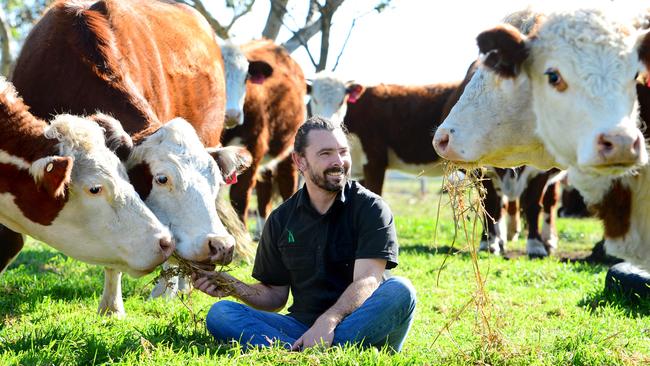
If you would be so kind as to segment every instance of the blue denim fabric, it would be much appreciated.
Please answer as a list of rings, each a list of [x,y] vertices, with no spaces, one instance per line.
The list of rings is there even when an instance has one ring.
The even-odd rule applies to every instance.
[[[374,293],[355,311],[346,317],[336,328],[333,345],[358,344],[364,347],[379,347],[387,346],[393,351],[400,351],[413,319],[416,302],[415,291],[409,280],[399,277],[392,277],[382,283]],[[214,304],[208,314],[206,320],[207,328],[218,341],[227,342],[235,340],[244,346],[269,346],[277,342],[288,349],[310,327],[289,316],[258,310],[239,303],[223,300]]]

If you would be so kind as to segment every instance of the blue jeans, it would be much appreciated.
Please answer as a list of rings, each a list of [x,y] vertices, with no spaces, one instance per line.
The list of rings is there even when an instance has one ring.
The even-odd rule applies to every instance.
[[[401,277],[392,277],[382,283],[366,301],[356,310],[347,316],[336,328],[334,334],[333,345],[357,344],[366,347],[372,346],[380,348],[387,345],[391,351],[399,352],[412,322],[416,303],[415,291],[409,280]],[[289,316],[276,313],[257,310],[239,303],[223,300],[214,304],[208,313],[206,320],[207,328],[216,339],[223,342],[238,341],[244,346],[269,346],[277,342],[288,349],[310,327]]]

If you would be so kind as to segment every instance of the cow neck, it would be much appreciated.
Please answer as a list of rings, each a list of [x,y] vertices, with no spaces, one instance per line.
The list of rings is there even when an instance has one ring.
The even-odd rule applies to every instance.
[[[595,204],[590,207],[604,223],[604,234],[606,239],[611,239],[624,238],[630,229],[631,214],[632,206],[632,192],[629,186],[622,181],[628,178],[622,178],[613,180],[611,187],[603,197],[601,201]]]
[[[56,152],[55,146],[57,141],[53,139],[48,139],[44,137],[43,133],[47,123],[34,117],[20,99],[10,100],[14,98],[0,93],[0,149],[10,155],[18,157],[25,160],[30,163],[42,157],[55,154]]]

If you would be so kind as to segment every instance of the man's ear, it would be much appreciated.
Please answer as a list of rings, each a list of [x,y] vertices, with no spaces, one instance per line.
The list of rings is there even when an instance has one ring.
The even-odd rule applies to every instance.
[[[346,94],[348,94],[348,98],[347,102],[350,103],[356,103],[365,91],[365,87],[362,85],[349,81],[346,85]]]
[[[121,161],[126,161],[128,158],[133,148],[133,142],[131,138],[124,130],[120,122],[112,117],[102,113],[97,113],[88,117],[88,118],[96,123],[104,129],[105,140],[106,146],[116,154]]]
[[[248,77],[251,82],[255,84],[262,84],[266,79],[272,75],[273,71],[273,67],[265,61],[249,61]]]
[[[482,61],[484,65],[503,77],[510,78],[516,77],[521,69],[521,66],[528,56],[529,52],[527,44],[527,37],[516,28],[508,24],[503,24],[494,28],[484,31],[477,36],[477,42],[479,50],[482,55]]]
[[[71,157],[49,156],[37,160],[33,162],[30,168],[30,172],[38,186],[42,188],[53,198],[61,198],[65,196],[67,185],[70,183],[73,164],[73,160]]]
[[[297,169],[301,172],[303,172],[305,168],[304,163],[304,159],[302,155],[300,153],[293,151],[291,154],[292,159]]]
[[[237,182],[236,177],[245,171],[252,163],[252,157],[249,151],[243,147],[235,146],[227,146],[229,147],[209,148],[206,149],[216,162],[219,167],[225,182],[228,184],[233,184]]]

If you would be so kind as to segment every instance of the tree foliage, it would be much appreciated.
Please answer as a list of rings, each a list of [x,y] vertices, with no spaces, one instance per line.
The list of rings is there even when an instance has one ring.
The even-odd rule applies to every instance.
[[[265,0],[271,2],[270,10],[265,23],[260,29],[259,36],[271,39],[281,44],[291,53],[301,48],[305,49],[316,71],[325,70],[330,49],[330,35],[334,16],[345,0],[310,0],[304,24],[296,29],[286,23],[287,18],[296,19],[297,15],[291,13],[289,5],[305,0]],[[15,53],[12,49],[16,50],[22,42],[33,25],[43,12],[54,0],[3,0],[0,4],[0,73],[6,76]],[[173,0],[192,6],[204,16],[220,38],[227,39],[234,24],[243,17],[250,13],[256,0],[222,0],[228,8],[233,9],[233,17],[226,23],[222,23],[205,7],[205,2],[215,0]],[[374,7],[353,21],[348,33],[349,37],[358,18],[368,13],[384,11],[391,4],[391,0],[376,0]],[[320,33],[320,38],[318,58],[314,57],[308,41]],[[283,26],[291,33],[290,39],[280,41],[277,39]],[[338,59],[344,50],[346,42],[339,52]]]

